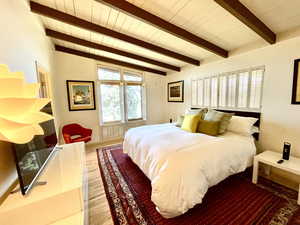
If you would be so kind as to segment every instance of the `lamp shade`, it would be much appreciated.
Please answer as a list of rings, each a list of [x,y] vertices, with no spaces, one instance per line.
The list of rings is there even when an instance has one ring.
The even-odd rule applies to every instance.
[[[39,87],[39,83],[30,84],[26,83],[23,73],[19,72],[10,72],[6,65],[0,65],[0,140],[20,144],[28,143],[36,135],[43,135],[44,131],[38,124],[52,119],[54,118],[50,115],[39,111],[49,103],[51,99],[42,98],[38,98]]]

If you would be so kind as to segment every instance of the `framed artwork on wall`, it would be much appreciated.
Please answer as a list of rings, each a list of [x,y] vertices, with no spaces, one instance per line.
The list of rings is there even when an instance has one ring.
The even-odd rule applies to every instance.
[[[294,104],[300,104],[300,59],[296,59],[294,62],[294,67],[293,82],[292,99],[291,103]]]
[[[69,111],[91,110],[96,110],[95,99],[95,94],[94,81],[85,81],[71,80],[67,80],[67,89],[68,97]]]
[[[39,94],[40,97],[43,98],[52,98],[51,93],[50,79],[49,74],[36,60],[35,65],[36,63],[37,80],[40,85]]]
[[[180,81],[179,81],[168,83],[168,102],[184,102],[184,81],[182,80]]]

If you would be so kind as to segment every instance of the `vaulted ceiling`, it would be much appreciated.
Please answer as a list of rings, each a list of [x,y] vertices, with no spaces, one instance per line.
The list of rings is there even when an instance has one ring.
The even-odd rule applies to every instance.
[[[258,40],[263,38],[247,26],[238,18],[220,4],[221,0],[169,0],[165,1],[157,0],[129,0],[129,2],[142,9],[193,34],[198,36],[229,52]],[[201,65],[201,60],[216,54],[171,34],[157,27],[143,21],[116,8],[98,1],[92,0],[34,0],[34,2],[50,7],[57,10],[135,38],[152,44],[195,60],[199,60]],[[179,70],[177,69],[189,63],[128,42],[114,38],[92,31],[75,26],[41,15],[42,22],[46,28],[71,36],[106,47],[115,49],[109,52],[101,50],[101,46],[95,47],[95,44],[88,47],[67,41],[63,41],[61,37],[52,35],[53,42],[57,45],[83,52],[110,58],[121,61],[161,71]],[[300,0],[239,0],[245,6],[274,33],[280,33],[300,26]],[[138,60],[132,54],[130,58],[120,52],[126,52],[149,59],[145,61]]]

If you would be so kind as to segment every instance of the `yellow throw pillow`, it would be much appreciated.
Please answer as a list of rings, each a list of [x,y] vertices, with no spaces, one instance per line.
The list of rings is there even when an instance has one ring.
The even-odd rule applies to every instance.
[[[200,122],[201,116],[198,114],[194,114],[196,115],[185,115],[181,128],[186,131],[194,133],[197,131],[199,120]]]

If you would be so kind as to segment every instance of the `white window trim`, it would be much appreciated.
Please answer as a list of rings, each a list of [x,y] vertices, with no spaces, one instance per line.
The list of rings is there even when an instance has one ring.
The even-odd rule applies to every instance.
[[[99,112],[98,112],[100,120],[100,126],[107,126],[120,125],[124,124],[124,125],[133,123],[144,122],[146,121],[146,109],[147,111],[146,102],[146,95],[144,73],[140,71],[130,70],[126,68],[110,66],[106,65],[98,64],[96,67],[97,80],[96,82],[98,90],[99,106]],[[106,83],[115,83],[121,86],[122,87],[120,92],[121,108],[121,120],[119,121],[112,121],[104,122],[103,119],[102,114],[103,116],[101,101],[101,84],[105,84]],[[141,104],[142,118],[132,119],[128,120],[127,117],[127,108],[126,89],[127,83],[134,83],[141,86],[142,87],[141,94]],[[98,72],[99,67],[100,68],[118,71],[120,74],[120,80],[103,80],[99,79]],[[129,73],[133,75],[134,76],[140,77],[143,79],[140,81],[125,81],[124,79],[124,75],[125,73]]]

